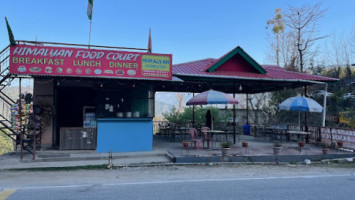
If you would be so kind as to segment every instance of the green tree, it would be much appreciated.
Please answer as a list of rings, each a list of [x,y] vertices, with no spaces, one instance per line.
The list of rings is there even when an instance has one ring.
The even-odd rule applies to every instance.
[[[203,107],[199,106],[195,106],[195,122],[198,123],[204,123],[205,121],[205,117],[207,110],[210,110],[215,122],[223,122],[227,121],[228,118],[232,116],[232,112],[228,111],[227,113],[223,114],[218,110],[220,109],[211,106]],[[184,112],[178,112],[176,108],[174,108],[171,112],[163,114],[164,118],[171,122],[176,123],[183,123],[192,122],[193,114],[193,107],[191,106],[189,107],[185,107],[183,111]]]

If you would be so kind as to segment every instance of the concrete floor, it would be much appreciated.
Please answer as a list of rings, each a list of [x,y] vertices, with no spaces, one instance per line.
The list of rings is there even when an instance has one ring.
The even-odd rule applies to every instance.
[[[304,161],[304,159],[311,159],[316,160],[355,157],[355,152],[335,149],[329,149],[328,155],[322,155],[322,149],[319,145],[311,144],[306,144],[304,148],[300,149],[297,142],[282,142],[283,148],[278,158],[274,156],[273,147],[273,142],[266,138],[256,138],[252,136],[237,136],[237,143],[233,145],[228,155],[227,162],[272,162],[278,159],[283,162],[295,162]],[[188,138],[175,138],[175,141],[169,137],[159,136],[155,135],[153,139],[153,151],[137,152],[119,152],[113,153],[113,163],[116,165],[127,165],[167,163],[175,162],[178,163],[195,163],[218,162],[225,162],[226,159],[221,159],[221,152],[219,143],[225,141],[225,136],[219,137],[215,148],[203,149],[201,144],[199,151],[190,145],[186,150],[182,144],[182,140],[188,140]],[[105,164],[108,163],[109,153],[98,153],[93,150],[72,150],[68,151],[52,150],[42,150],[37,152],[36,160],[32,160],[32,155],[26,153],[21,161],[19,152],[8,153],[0,156],[0,169],[22,168],[79,166]],[[242,148],[242,141],[248,141],[248,148]],[[234,140],[230,136],[229,141]]]
[[[214,148],[203,149],[201,142],[199,150],[191,145],[186,149],[183,147],[181,139],[178,139],[174,142],[172,138],[160,136],[154,136],[154,149],[165,149],[169,152],[174,156],[197,156],[202,157],[217,156],[221,156],[220,143],[226,140],[223,138],[219,138],[220,142],[218,141]],[[273,148],[273,142],[268,138],[255,138],[254,136],[238,135],[236,144],[232,145],[229,155],[236,156],[253,156],[274,155]],[[289,142],[283,141],[281,143],[283,147],[279,155],[318,155],[322,154],[322,149],[319,145],[313,144],[305,144],[306,147],[300,148],[297,141]],[[352,154],[353,152],[346,151],[341,149],[329,149],[328,154]],[[242,141],[248,141],[248,148],[242,148]],[[233,137],[228,137],[229,141],[233,141]]]

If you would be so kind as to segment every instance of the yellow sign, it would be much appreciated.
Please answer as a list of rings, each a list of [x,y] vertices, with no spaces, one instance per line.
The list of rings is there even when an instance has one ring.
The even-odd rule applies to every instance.
[[[169,56],[146,55],[142,55],[142,76],[150,76],[167,77],[171,76],[170,72],[172,71],[170,69],[171,65],[171,61]]]

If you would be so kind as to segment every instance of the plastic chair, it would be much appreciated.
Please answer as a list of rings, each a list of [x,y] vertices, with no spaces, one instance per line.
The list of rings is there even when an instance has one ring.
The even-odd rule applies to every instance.
[[[199,149],[200,144],[203,139],[202,138],[198,138],[198,134],[196,129],[194,128],[190,128],[189,131],[190,131],[191,139],[191,144],[192,142],[198,151]]]
[[[201,132],[202,132],[204,137],[203,140],[203,148],[205,148],[205,140],[207,143],[207,148],[211,147],[210,146],[210,142],[212,143],[212,147],[214,147],[213,145],[213,141],[216,145],[216,140],[213,139],[215,138],[210,137],[210,136],[207,132],[208,129],[209,131],[209,127],[203,127],[201,128]]]

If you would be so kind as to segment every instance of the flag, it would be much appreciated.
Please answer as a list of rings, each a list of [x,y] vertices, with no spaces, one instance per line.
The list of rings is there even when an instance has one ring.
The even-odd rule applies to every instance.
[[[9,37],[10,45],[14,46],[15,45],[16,45],[15,39],[13,33],[9,24],[6,17],[5,18],[5,19],[7,27]]]
[[[151,29],[149,29],[149,33],[148,46],[148,53],[152,53],[152,47],[151,34]]]
[[[93,4],[93,0],[88,0],[87,14],[90,21],[91,19],[92,21]]]

